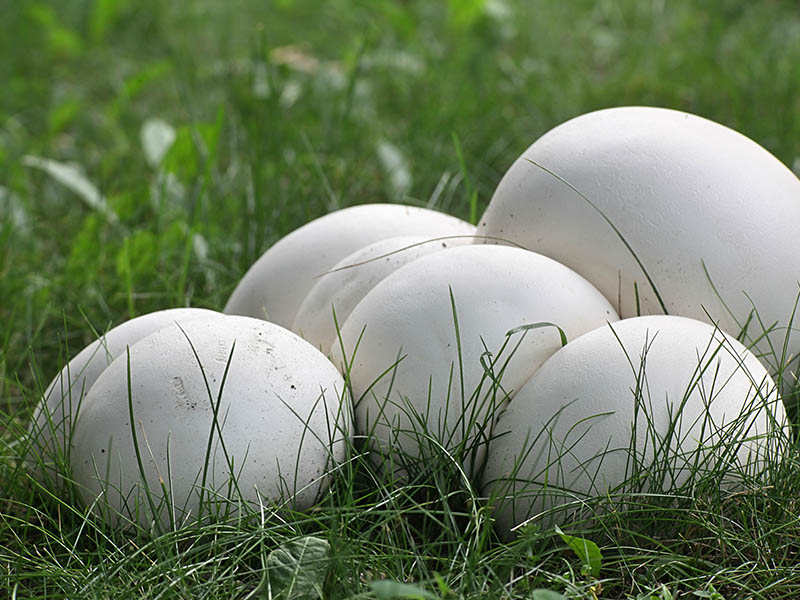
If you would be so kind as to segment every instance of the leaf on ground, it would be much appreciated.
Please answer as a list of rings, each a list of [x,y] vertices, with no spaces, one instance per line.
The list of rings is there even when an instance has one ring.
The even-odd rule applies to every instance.
[[[602,555],[598,546],[593,542],[584,538],[567,535],[557,526],[555,530],[567,546],[571,548],[580,559],[586,572],[596,578],[599,577],[600,570],[602,562]]]
[[[545,589],[535,589],[532,594],[532,600],[566,600],[564,596],[557,592],[551,590]]]
[[[378,600],[435,600],[437,597],[433,594],[413,585],[403,583],[391,580],[376,580],[371,583],[372,590]]]
[[[78,167],[49,159],[29,155],[22,157],[22,165],[42,170],[59,183],[66,187],[80,197],[88,207],[104,215],[110,222],[118,222],[116,214],[110,209],[106,200],[95,186]]]
[[[693,595],[703,599],[714,600],[725,600],[724,596],[715,589],[711,584],[707,590],[699,590],[692,592]]]
[[[152,166],[158,166],[176,139],[176,132],[174,128],[166,122],[157,118],[150,118],[143,125],[140,133],[141,141],[147,162]]]
[[[293,44],[272,49],[269,56],[271,62],[276,65],[284,65],[294,71],[309,74],[316,73],[320,66],[320,61],[309,52],[309,48],[305,45],[301,44]]]
[[[330,557],[330,545],[326,540],[313,536],[308,536],[285,543],[270,553],[267,559],[267,567],[272,597],[284,600],[315,600],[322,597],[322,585],[329,569]]]
[[[410,168],[406,158],[398,147],[385,140],[380,140],[377,144],[377,154],[382,167],[386,172],[389,178],[390,189],[394,196],[398,198],[402,198],[407,194],[411,187],[412,183],[412,177]]]

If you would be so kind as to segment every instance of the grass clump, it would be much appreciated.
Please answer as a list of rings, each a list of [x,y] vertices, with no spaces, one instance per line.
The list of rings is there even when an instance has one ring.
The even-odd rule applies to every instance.
[[[711,447],[699,447],[695,457],[665,452],[650,461],[631,450],[643,462],[612,492],[582,497],[558,530],[544,517],[529,521],[512,540],[502,540],[494,528],[495,498],[482,495],[479,472],[467,475],[462,464],[491,434],[490,420],[473,423],[461,442],[448,441],[412,413],[408,432],[419,446],[411,452],[407,444],[385,446],[382,454],[371,451],[375,444],[370,434],[350,441],[344,459],[330,469],[330,484],[312,510],[302,514],[268,500],[256,506],[241,501],[240,510],[224,511],[182,526],[112,528],[84,505],[72,484],[59,494],[33,480],[24,468],[4,473],[18,500],[7,500],[2,519],[9,535],[1,550],[12,567],[5,577],[13,589],[56,597],[117,596],[134,590],[143,597],[269,597],[304,589],[305,597],[343,598],[422,597],[429,598],[538,597],[548,590],[568,598],[658,598],[667,593],[701,597],[705,593],[734,598],[746,593],[759,598],[782,597],[795,589],[796,507],[782,500],[796,495],[799,486],[797,448],[777,429],[770,434],[779,450],[731,473],[729,455],[737,453],[741,441],[735,436],[720,436]],[[473,397],[496,397],[503,381],[484,365],[486,377]],[[4,466],[29,462],[25,446],[8,447]],[[641,385],[630,394],[647,410],[645,371],[641,360]],[[688,474],[666,486],[678,463],[690,466]],[[70,483],[68,468],[58,479]],[[237,489],[227,490],[237,505]]]

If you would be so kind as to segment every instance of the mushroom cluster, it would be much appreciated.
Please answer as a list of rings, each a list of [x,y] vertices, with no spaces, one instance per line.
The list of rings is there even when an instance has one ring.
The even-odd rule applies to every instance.
[[[46,474],[59,460],[68,464],[87,504],[107,521],[173,526],[232,510],[231,499],[246,503],[283,502],[305,511],[320,499],[353,437],[365,439],[377,461],[401,477],[424,464],[431,444],[453,459],[495,507],[498,531],[505,536],[529,520],[560,523],[583,509],[590,498],[673,488],[707,467],[734,488],[739,474],[756,471],[780,449],[788,424],[774,375],[789,379],[800,340],[790,334],[800,272],[800,239],[793,230],[800,217],[800,180],[758,144],[723,126],[690,114],[660,108],[624,107],[590,113],[560,125],[532,144],[505,174],[477,226],[429,209],[399,205],[367,204],[339,210],[302,226],[270,247],[244,275],[221,313],[196,309],[171,309],[136,318],[111,330],[72,359],[48,387],[30,428]]]

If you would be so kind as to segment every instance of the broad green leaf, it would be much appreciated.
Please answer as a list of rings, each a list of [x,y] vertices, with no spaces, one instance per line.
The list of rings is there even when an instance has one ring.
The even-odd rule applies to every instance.
[[[144,90],[147,86],[160,80],[170,74],[173,70],[173,64],[166,60],[161,60],[146,65],[137,72],[126,79],[123,85],[123,90],[124,94],[127,99],[132,99]]]
[[[68,98],[50,110],[48,117],[49,129],[51,134],[55,134],[60,132],[66,128],[78,115],[83,105],[77,100],[73,98]]]
[[[89,19],[89,39],[94,45],[102,42],[108,32],[117,20],[122,10],[127,2],[119,0],[94,0]]]
[[[456,25],[462,27],[469,27],[484,14],[486,0],[449,0],[448,5],[450,19]]]
[[[725,600],[724,596],[715,589],[713,585],[710,585],[708,590],[701,590],[693,591],[692,594],[697,597],[709,600]]]
[[[433,594],[422,589],[416,586],[391,580],[376,580],[371,583],[372,590],[378,600],[435,600],[437,597]]]
[[[380,12],[381,16],[388,21],[389,25],[393,28],[396,33],[403,37],[411,37],[416,33],[418,26],[412,11],[404,3],[388,0],[382,0],[374,3],[375,9]]]
[[[532,600],[567,600],[562,594],[551,590],[545,589],[535,589],[532,594]]]
[[[173,67],[172,63],[166,60],[161,60],[155,62],[149,63],[125,79],[117,96],[109,103],[108,108],[109,116],[112,121],[118,120],[121,112],[128,103],[145,90],[150,85],[166,77],[173,71]]]
[[[270,553],[267,559],[267,567],[272,598],[284,600],[315,600],[322,597],[321,593],[322,585],[329,569],[330,557],[330,545],[326,540],[313,536],[307,536],[286,543]]]
[[[636,600],[675,600],[676,597],[672,593],[664,584],[661,584],[658,589],[643,592],[637,595]]]
[[[74,31],[60,22],[58,14],[53,8],[42,3],[32,3],[27,8],[27,13],[40,28],[46,37],[50,49],[53,53],[67,57],[75,57],[81,54],[83,50],[83,44],[79,35]]]
[[[593,542],[587,539],[564,534],[560,528],[556,525],[555,530],[567,546],[571,548],[580,559],[587,574],[591,574],[595,578],[599,576],[602,560],[602,555],[598,546]]]
[[[213,162],[217,155],[217,147],[224,120],[224,108],[219,107],[216,122],[201,122],[183,126],[178,128],[174,141],[164,156],[162,164],[165,170],[173,173],[184,181],[189,181],[203,174],[206,169],[206,160]]]

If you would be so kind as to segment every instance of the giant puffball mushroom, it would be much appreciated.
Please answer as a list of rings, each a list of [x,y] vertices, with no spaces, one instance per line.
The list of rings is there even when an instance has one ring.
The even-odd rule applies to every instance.
[[[166,326],[199,318],[223,317],[220,313],[204,309],[190,308],[175,308],[154,312],[136,317],[115,327],[87,346],[70,361],[49,384],[39,405],[35,411],[29,429],[31,443],[38,455],[34,467],[47,466],[47,470],[35,469],[42,476],[55,462],[67,459],[73,419],[79,410],[83,399],[95,381],[114,359],[124,353],[126,348],[148,335]]]
[[[337,337],[337,323],[341,326],[358,303],[374,286],[400,267],[422,256],[455,246],[473,243],[474,237],[465,235],[457,238],[432,238],[428,236],[399,236],[377,241],[362,248],[344,258],[320,278],[303,301],[297,313],[292,330],[298,332],[305,339],[321,350],[328,351]],[[336,320],[332,317],[335,308]]]
[[[800,273],[800,179],[756,142],[726,127],[695,115],[667,109],[646,107],[620,107],[585,114],[554,128],[532,144],[505,174],[479,224],[478,234],[500,237],[553,258],[584,276],[611,300],[622,318],[665,312],[717,323],[722,330],[737,337],[745,323],[749,323],[747,340],[756,340],[768,328],[775,326],[756,348],[767,354],[773,368],[780,359],[769,348],[781,350],[797,296]],[[794,335],[788,344],[789,356],[800,352],[800,336]]]
[[[167,327],[139,341],[106,369],[91,388],[76,423],[71,456],[72,473],[86,503],[110,525],[134,521],[145,527],[174,527],[229,510],[241,514],[226,501],[260,504],[286,500],[297,510],[309,509],[326,483],[326,472],[343,457],[351,420],[342,377],[331,362],[304,340],[277,325],[253,318],[232,316],[215,319],[196,320]]]
[[[330,352],[335,364],[348,368],[355,403],[356,429],[359,434],[374,434],[375,449],[390,459],[424,459],[425,450],[417,445],[425,432],[451,451],[464,454],[463,466],[470,472],[482,463],[494,411],[527,380],[537,367],[563,344],[557,327],[532,328],[507,336],[510,331],[521,326],[549,322],[561,327],[569,340],[618,317],[607,300],[583,278],[549,258],[520,249],[501,246],[474,245],[460,247],[422,257],[389,275],[362,299],[341,328],[341,343],[335,342]]]
[[[784,411],[772,379],[756,357],[740,343],[706,323],[677,316],[649,316],[622,320],[578,337],[554,354],[524,385],[498,419],[484,472],[484,493],[496,508],[496,527],[507,538],[513,527],[538,516],[541,524],[564,523],[573,513],[582,514],[583,502],[589,497],[642,492],[666,493],[686,483],[691,476],[719,472],[722,484],[734,486],[737,474],[756,473],[787,437]]]
[[[224,308],[225,313],[261,318],[288,328],[292,326],[300,304],[317,281],[316,277],[328,271],[343,258],[362,247],[378,240],[401,235],[424,235],[434,237],[453,235],[473,235],[475,230],[472,225],[454,217],[428,209],[395,204],[368,204],[346,208],[329,214],[310,222],[280,239],[255,262],[240,281]]]

